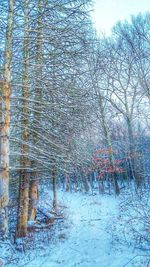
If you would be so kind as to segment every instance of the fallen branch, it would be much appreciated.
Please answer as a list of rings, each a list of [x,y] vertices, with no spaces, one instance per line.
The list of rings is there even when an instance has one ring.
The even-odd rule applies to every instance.
[[[45,216],[48,220],[52,220],[52,219],[56,220],[60,219],[64,219],[64,215],[63,217],[62,214],[58,214],[55,212],[48,212],[48,211],[44,209],[38,208],[38,212],[40,212],[43,216],[44,214],[44,218]],[[54,216],[52,216],[53,213]]]
[[[45,216],[43,217],[47,217],[45,218],[50,219],[51,218],[49,213],[45,210],[40,208],[38,208],[37,211],[43,215]]]

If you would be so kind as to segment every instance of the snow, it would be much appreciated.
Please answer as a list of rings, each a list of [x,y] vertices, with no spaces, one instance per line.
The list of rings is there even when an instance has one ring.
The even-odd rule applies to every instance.
[[[68,240],[54,249],[51,257],[47,256],[42,266],[57,267],[57,266],[64,267],[62,266],[72,267],[76,266],[89,267],[95,266],[99,267],[101,266],[106,267],[110,266],[115,267],[120,267],[122,255],[121,251],[117,253],[112,249],[111,238],[107,231],[107,227],[117,214],[117,206],[116,199],[112,197],[89,196],[85,196],[80,194],[76,195],[75,195],[66,197],[66,202],[69,203],[69,209],[70,219],[72,223],[70,230],[70,235]],[[124,263],[129,259],[128,255],[124,255]]]
[[[32,248],[22,253],[17,251],[11,252],[11,256],[9,254],[11,248],[3,246],[3,255],[1,246],[0,250],[0,257],[4,260],[6,255],[15,259],[9,261],[6,265],[11,267],[15,266],[40,267],[73,267],[77,266],[82,267],[122,267],[126,266],[128,267],[132,266],[132,259],[137,256],[137,253],[132,246],[128,246],[115,241],[111,232],[112,226],[118,223],[119,202],[119,198],[109,195],[91,195],[79,193],[70,193],[59,191],[59,199],[61,199],[61,205],[68,207],[64,210],[66,218],[63,223],[59,222],[61,226],[56,225],[54,229],[49,231],[52,236],[55,231],[54,238],[48,243],[46,242],[47,232],[41,232],[41,236],[44,234],[45,243],[32,250]],[[52,199],[50,195],[48,199]]]
[[[49,254],[44,260],[43,258],[42,266],[47,267],[58,267],[56,266],[65,267],[63,266],[70,267],[80,266],[83,267],[109,267],[107,266],[116,267],[123,267],[129,260],[135,256],[135,255],[131,248],[120,246],[118,249],[118,244],[114,247],[109,231],[110,226],[115,220],[118,216],[118,202],[116,198],[112,196],[103,196],[97,195],[93,196],[78,194],[66,194],[63,196],[65,204],[68,204],[69,208],[70,234],[67,240],[63,243],[59,243],[53,250],[50,257]],[[28,266],[34,266],[32,261],[32,265]],[[35,267],[37,264],[35,261]]]

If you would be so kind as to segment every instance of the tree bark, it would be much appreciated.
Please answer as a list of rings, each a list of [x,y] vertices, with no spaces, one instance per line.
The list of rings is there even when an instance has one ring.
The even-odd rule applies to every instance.
[[[42,31],[43,25],[42,20],[43,0],[39,0],[38,3],[38,10],[37,29],[36,48],[36,56],[35,60],[36,70],[35,76],[36,74],[35,81],[35,100],[39,102],[42,98],[42,83],[41,85],[42,79],[42,71],[41,67],[42,55]],[[29,201],[29,220],[32,221],[36,220],[37,207],[38,203],[38,187],[39,181],[38,183],[39,177],[39,173],[37,170],[38,166],[38,162],[34,160],[33,162],[32,160],[32,167],[35,169],[32,174],[32,180],[30,184]],[[40,118],[41,120],[40,112],[39,112],[34,111],[34,116],[33,127],[36,128],[38,122],[39,125],[40,123]],[[36,147],[37,139],[38,141],[37,131],[34,131],[33,136],[33,142]],[[36,108],[34,109],[37,109],[37,105]]]
[[[137,153],[135,143],[134,137],[133,133],[132,122],[129,116],[128,115],[127,120],[128,133],[129,141],[130,157],[130,165],[133,178],[134,179],[137,186],[138,187],[140,186],[142,182],[142,178],[140,172],[140,166],[138,164]]]
[[[53,190],[53,209],[56,210],[57,210],[58,205],[57,200],[57,182],[56,184],[57,180],[57,173],[56,166],[53,166],[52,169],[52,176]]]
[[[31,181],[30,185],[29,196],[29,218],[28,216],[29,221],[35,221],[36,219],[37,210],[38,198],[38,177],[36,180],[36,174],[34,175],[34,179],[35,180]]]
[[[101,115],[101,123],[104,134],[105,142],[107,146],[107,147],[109,150],[109,159],[111,167],[114,171],[114,168],[115,170],[114,157],[112,146],[111,139],[109,133],[108,127],[106,122],[105,117],[104,111],[102,103],[102,98],[99,94],[99,104]],[[113,183],[116,195],[119,195],[120,191],[120,190],[117,179],[116,174],[117,173],[113,172],[111,176],[112,176]]]
[[[29,0],[24,0],[23,5],[24,3],[24,31],[23,52],[23,86],[22,91],[23,99],[23,106],[22,115],[23,113],[22,124],[23,129],[22,138],[21,154],[20,163],[21,168],[20,177],[19,199],[18,214],[18,219],[16,233],[16,237],[25,237],[27,234],[28,215],[29,201],[29,182],[30,174],[29,170],[30,166],[30,162],[28,158],[29,150],[29,144],[28,146],[29,138],[29,100],[28,102],[29,96],[29,30],[28,32],[29,26]]]
[[[4,80],[2,84],[2,118],[1,135],[0,150],[1,154],[0,179],[0,236],[4,237],[7,236],[8,232],[8,214],[9,192],[9,150],[10,128],[10,105],[11,85],[10,87],[12,73],[11,68],[12,54],[13,34],[14,14],[15,0],[9,0],[9,6],[7,24],[6,35],[5,52],[4,75]]]
[[[65,188],[66,192],[69,192],[70,190],[70,179],[68,173],[65,173]]]

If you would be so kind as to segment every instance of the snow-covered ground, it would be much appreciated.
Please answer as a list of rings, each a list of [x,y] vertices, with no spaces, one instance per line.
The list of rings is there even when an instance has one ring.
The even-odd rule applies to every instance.
[[[17,252],[10,247],[5,245],[6,250],[4,252],[4,244],[0,249],[0,257],[4,260],[7,255],[10,259],[5,266],[9,266],[14,267],[14,266],[41,267],[77,267],[75,266],[84,267],[122,267],[141,266],[137,264],[133,265],[134,261],[133,258],[137,259],[138,251],[135,251],[133,247],[115,241],[111,230],[118,222],[118,207],[119,203],[118,198],[108,195],[88,195],[80,193],[68,193],[59,191],[59,197],[62,205],[68,207],[64,210],[66,215],[65,222],[57,224],[53,230],[48,230],[52,236],[55,231],[54,237],[48,244],[46,240],[47,236],[47,232],[44,232],[45,243],[38,245],[37,249],[31,249],[24,252]],[[60,228],[59,224],[63,224]],[[10,255],[10,250],[11,252],[11,258]]]

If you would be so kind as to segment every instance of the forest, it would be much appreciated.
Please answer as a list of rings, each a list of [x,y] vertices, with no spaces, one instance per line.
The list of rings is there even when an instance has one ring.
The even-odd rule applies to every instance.
[[[55,267],[150,267],[150,12],[139,14],[131,17],[130,21],[121,21],[114,25],[110,36],[96,32],[91,16],[93,0],[0,0],[0,7],[0,266]]]

